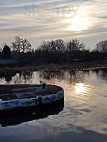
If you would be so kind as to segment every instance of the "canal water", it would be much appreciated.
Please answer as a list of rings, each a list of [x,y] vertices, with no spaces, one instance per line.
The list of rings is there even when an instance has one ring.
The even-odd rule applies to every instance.
[[[39,112],[32,111],[26,114],[21,114],[14,116],[10,116],[8,113],[6,117],[0,116],[0,142],[107,142],[107,69],[95,69],[97,70],[81,71],[77,71],[75,72],[71,70],[63,70],[60,72],[55,73],[42,71],[34,72],[26,72],[14,74],[6,75],[0,75],[0,84],[18,84],[22,83],[31,84],[37,84],[40,80],[44,80],[48,83],[58,85],[64,88],[65,93],[64,106],[58,106],[54,108],[45,109]]]

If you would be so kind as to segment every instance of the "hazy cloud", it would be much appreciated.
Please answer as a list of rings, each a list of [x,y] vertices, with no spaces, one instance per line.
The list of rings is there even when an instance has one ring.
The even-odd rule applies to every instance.
[[[0,44],[2,45],[7,39],[7,42],[12,40],[16,35],[25,36],[32,42],[34,47],[35,47],[40,44],[41,41],[46,40],[58,38],[69,39],[73,37],[79,37],[80,39],[84,39],[84,42],[87,42],[88,46],[91,46],[95,44],[96,40],[92,41],[91,45],[90,43],[90,39],[92,39],[91,35],[96,36],[100,34],[101,34],[102,38],[106,36],[107,26],[107,21],[106,10],[107,4],[106,0],[75,0],[35,0],[16,0],[12,1],[8,0],[0,0]],[[79,25],[79,19],[80,21],[81,30],[79,31],[75,31],[75,30]],[[77,25],[75,22],[75,18],[77,15]],[[67,28],[71,26],[72,27],[73,25],[74,29],[72,32],[72,28]],[[34,40],[39,42],[34,43]],[[85,27],[86,25],[86,30],[84,27]],[[71,22],[73,21],[74,23]]]

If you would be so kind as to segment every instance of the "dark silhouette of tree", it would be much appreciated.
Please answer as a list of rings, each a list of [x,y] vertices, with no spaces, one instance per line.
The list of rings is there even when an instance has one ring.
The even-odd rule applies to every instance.
[[[63,40],[61,39],[59,39],[54,42],[56,42],[56,46],[58,51],[64,51],[65,49],[65,45]]]
[[[83,50],[85,47],[86,46],[82,43],[79,43],[81,42],[77,39],[73,39],[69,41],[68,40],[67,47],[67,51],[71,51],[70,52],[79,50]]]
[[[15,40],[16,41],[12,43],[12,47],[14,51],[21,52],[29,52],[31,49],[31,45],[28,41],[27,39],[23,39],[18,36],[16,36]]]
[[[107,40],[103,40],[105,41],[102,41],[98,43],[97,42],[96,49],[96,50],[103,53],[107,53]]]
[[[27,65],[41,65],[54,63],[55,64],[64,64],[68,63],[68,64],[76,61],[77,62],[87,62],[96,61],[98,62],[103,61],[105,62],[107,58],[107,41],[103,41],[97,44],[97,46],[96,50],[90,51],[85,49],[85,45],[77,39],[73,39],[66,42],[61,39],[54,40],[50,41],[43,41],[39,48],[35,50],[32,50],[31,48],[31,44],[25,39],[21,39],[20,37],[16,37],[14,42],[12,44],[13,51],[11,53],[13,58],[17,59],[18,63],[20,66]],[[7,52],[8,54],[10,53],[6,51],[11,49],[4,49],[7,48],[8,47],[4,47],[3,54],[4,58],[9,58],[10,56],[7,56]]]
[[[49,44],[49,42],[43,41],[39,48],[39,50],[43,51],[47,51],[47,53],[50,49]]]
[[[0,52],[0,58],[2,58],[2,52]]]
[[[10,59],[11,57],[11,52],[9,46],[5,45],[2,52],[2,58],[6,59]]]
[[[51,52],[60,51],[64,51],[65,50],[64,41],[61,39],[57,39],[59,40],[54,40],[53,42],[53,40],[49,42],[48,40],[46,43],[44,40],[40,47],[41,50],[44,51]]]

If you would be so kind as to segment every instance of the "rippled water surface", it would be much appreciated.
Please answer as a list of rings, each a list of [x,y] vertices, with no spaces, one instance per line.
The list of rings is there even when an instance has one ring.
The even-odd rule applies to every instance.
[[[107,69],[100,69],[102,70],[86,71],[79,71],[73,72],[69,70],[62,71],[59,73],[47,73],[43,71],[25,73],[7,76],[1,76],[0,82],[3,84],[10,84],[17,83],[15,84],[24,83],[39,83],[39,80],[45,80],[49,83],[61,86],[65,89],[65,96],[64,107],[62,106],[42,111],[44,112],[37,112],[37,115],[34,111],[30,114],[19,116],[15,116],[7,118],[0,118],[0,124],[1,122],[0,131],[0,142],[67,142],[107,142]]]

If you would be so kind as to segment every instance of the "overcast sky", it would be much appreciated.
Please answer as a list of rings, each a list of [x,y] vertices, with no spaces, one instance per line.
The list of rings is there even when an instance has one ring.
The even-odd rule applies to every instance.
[[[97,42],[107,39],[107,1],[105,0],[0,0],[0,47],[1,47],[6,43],[10,45],[11,42],[14,41],[14,37],[18,35],[19,36],[23,38],[27,38],[30,42],[34,48],[37,48],[43,40],[53,40],[59,38],[66,40],[68,40],[76,37],[78,38],[87,45],[90,49],[94,48]]]

